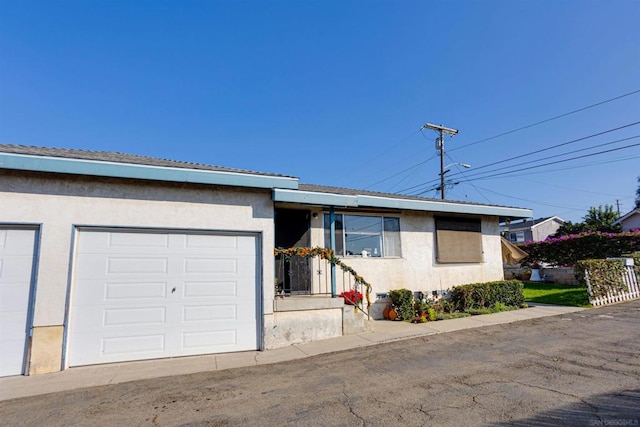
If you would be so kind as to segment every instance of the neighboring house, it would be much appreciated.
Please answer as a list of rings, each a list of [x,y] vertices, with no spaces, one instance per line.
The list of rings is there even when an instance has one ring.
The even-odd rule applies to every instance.
[[[623,216],[613,223],[613,225],[621,225],[623,231],[627,231],[639,229],[640,231],[640,208],[636,208]]]
[[[293,269],[274,262],[275,246],[334,246],[339,257],[372,284],[374,294],[400,288],[431,292],[465,283],[495,280],[503,278],[499,219],[531,217],[531,211],[527,209],[438,200],[300,184],[296,177],[239,170],[115,153],[0,145],[0,376],[53,372],[70,367],[123,361],[265,349],[350,333],[348,317],[354,314],[326,285],[329,271],[315,259],[306,264],[305,276],[294,284]],[[350,288],[349,278],[339,272],[338,292]],[[284,294],[302,296],[282,298],[275,294],[274,279]]]
[[[500,224],[501,234],[508,240],[513,243],[523,243],[527,241],[540,241],[544,240],[549,236],[555,234],[559,228],[566,222],[561,218],[557,216],[551,217],[514,221],[508,223],[504,222]]]

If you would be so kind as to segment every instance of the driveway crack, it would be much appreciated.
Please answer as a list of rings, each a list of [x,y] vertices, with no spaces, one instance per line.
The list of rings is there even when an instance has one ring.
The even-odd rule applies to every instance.
[[[345,402],[343,402],[345,405],[349,410],[351,414],[357,418],[362,426],[365,426],[366,424],[365,420],[354,411],[352,406],[351,403],[351,399],[349,395],[345,392],[343,390],[343,394],[345,397]]]

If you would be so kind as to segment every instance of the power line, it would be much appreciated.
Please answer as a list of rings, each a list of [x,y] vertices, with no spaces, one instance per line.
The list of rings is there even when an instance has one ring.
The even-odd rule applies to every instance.
[[[557,161],[553,162],[546,163],[541,165],[536,165],[523,168],[516,171],[509,171],[502,173],[491,175],[475,178],[476,179],[485,179],[493,176],[509,174],[513,172],[520,172],[522,171],[550,165],[562,163],[583,158],[590,157],[629,148],[640,146],[640,143],[637,143],[598,152],[583,155]],[[634,139],[640,137],[639,135],[627,139]]]
[[[512,178],[513,174],[528,170],[534,169],[551,165],[563,163],[574,160],[608,153],[634,147],[640,145],[640,143],[636,143],[607,150],[582,155],[543,164],[530,166],[511,171],[506,171],[490,175],[474,177],[467,177],[468,181],[477,180],[482,180],[498,176],[503,177],[508,176]],[[408,191],[431,184],[438,180],[432,180],[403,190],[402,192]],[[623,140],[627,140],[639,138],[639,135],[613,142],[619,142]],[[506,168],[491,170],[483,173],[492,173]],[[600,162],[597,164],[604,164],[610,162]],[[508,168],[512,168],[517,166],[509,166]],[[595,147],[591,147],[587,149],[592,149]],[[564,170],[573,168],[564,168]],[[421,191],[416,190],[419,194]]]
[[[450,151],[453,151],[494,139],[542,124],[573,114],[611,102],[639,93],[640,89],[639,89],[621,95],[619,96],[608,99],[565,113],[537,122],[527,125],[477,141],[451,149]],[[415,135],[415,133],[413,133],[396,144],[368,161],[363,163],[360,167],[369,164],[376,159],[387,153],[408,139]],[[399,172],[401,173],[412,169],[413,166]],[[370,188],[374,184],[365,188]],[[423,134],[422,134],[425,138],[427,137]]]
[[[585,151],[590,150],[601,147],[614,144],[625,141],[634,139],[640,137],[640,135],[624,138],[600,144],[596,146],[587,147],[580,149],[566,152],[555,155],[544,157],[537,159],[531,161],[533,162],[538,162],[567,155]],[[472,175],[467,175],[467,178],[471,178],[488,173],[498,172],[507,169],[516,168],[520,165],[511,165],[483,172],[475,173],[470,174]],[[510,173],[508,171],[504,173]],[[457,175],[456,173],[451,175]],[[493,165],[497,163],[492,163]]]
[[[498,164],[522,158],[528,156],[557,148],[599,136],[619,130],[630,127],[640,124],[640,121],[627,124],[600,132],[592,134],[586,136],[562,143],[553,145],[537,150],[520,155],[501,160],[474,168],[474,172],[481,169]]]
[[[364,166],[369,165],[375,160],[376,160],[385,154],[391,151],[412,137],[419,133],[420,133],[419,129],[418,131],[414,132],[408,136],[402,139],[396,143],[392,145],[387,149],[377,155],[374,156],[368,160],[364,162],[355,168],[354,169],[359,169],[363,167]],[[352,174],[353,169],[352,168],[350,174],[351,176]],[[344,174],[343,177],[345,176]]]
[[[541,202],[532,200],[509,195],[480,187],[481,188],[486,191],[499,195],[513,199],[524,201],[541,205],[560,208],[565,209],[580,211],[585,210],[582,208],[574,208],[570,207],[551,204]]]
[[[640,92],[640,89],[612,98],[600,102],[565,113],[553,117],[508,131],[464,145],[452,149],[449,151],[454,151],[484,142],[504,136],[545,123],[573,114],[620,99]]]
[[[640,124],[640,121],[636,122],[630,123],[603,131],[565,142],[548,146],[544,148],[527,153],[480,166],[474,167],[474,171],[472,177],[478,175],[477,170],[498,164],[506,163],[506,162],[553,149],[589,139],[619,130]],[[489,173],[510,168],[516,167],[518,166],[506,166],[501,168],[491,170],[481,173]],[[401,191],[406,191],[422,185],[437,181],[436,179],[432,179],[421,184]],[[453,176],[460,174],[455,172],[450,175]],[[565,155],[570,153],[558,154],[557,156]],[[539,161],[544,159],[542,159],[532,161]]]
[[[389,176],[389,177],[376,182],[368,186],[363,188],[363,189],[367,189],[372,187],[376,185],[387,181],[397,176],[416,168],[428,162],[438,156],[436,154],[428,159],[410,167],[403,170],[393,175]]]
[[[542,174],[547,174],[553,172],[563,171],[583,168],[592,166],[597,165],[602,165],[632,160],[636,159],[640,159],[640,156],[634,156],[630,157],[617,158],[612,160],[606,161],[601,161],[573,166],[568,167],[564,167],[556,169],[548,169],[543,171],[531,172],[519,174],[515,171],[509,172],[507,178],[519,177],[526,176]],[[501,174],[497,174],[497,175],[487,179],[499,179],[505,176]],[[483,177],[478,179],[485,179]]]
[[[615,196],[621,199],[632,198],[629,196],[627,196],[610,193],[606,193],[591,191],[580,189],[562,186],[556,184],[539,181],[529,179],[529,181],[534,183],[557,188],[563,190],[579,192],[590,194],[602,195],[609,196]]]
[[[463,179],[473,187],[487,202],[491,203],[491,201],[469,180],[463,170],[458,167],[462,174]],[[446,154],[449,159],[453,162],[456,163],[454,159],[448,154]]]

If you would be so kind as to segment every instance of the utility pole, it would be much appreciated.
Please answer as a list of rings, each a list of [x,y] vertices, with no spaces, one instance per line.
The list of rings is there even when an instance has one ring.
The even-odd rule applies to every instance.
[[[620,201],[621,200],[617,199],[616,198],[617,210],[618,215],[620,215]]]
[[[440,153],[441,166],[440,179],[441,199],[444,200],[445,198],[445,158],[444,135],[446,133],[455,136],[458,132],[458,130],[444,127],[443,125],[435,125],[428,123],[422,126],[420,130],[429,129],[439,132],[439,137],[436,142],[436,150]]]

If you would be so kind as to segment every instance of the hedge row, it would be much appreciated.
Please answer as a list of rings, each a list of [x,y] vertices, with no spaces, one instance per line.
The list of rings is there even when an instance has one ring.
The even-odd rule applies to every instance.
[[[524,303],[523,286],[522,282],[515,280],[508,280],[483,283],[468,284],[454,287],[451,292],[451,302],[457,311],[466,311],[470,309],[477,309],[486,308],[492,306],[496,303],[500,303],[509,306],[519,306]]]
[[[576,269],[581,283],[586,285],[585,272],[589,277],[589,283],[591,286],[591,293],[593,297],[603,297],[609,295],[615,295],[626,290],[627,286],[624,280],[625,268],[622,260],[591,259],[591,260],[578,261]]]
[[[547,263],[558,266],[575,266],[578,261],[588,259],[602,259],[610,257],[619,257],[623,254],[640,250],[640,230],[628,231],[630,232],[614,233],[588,232],[556,238],[552,238],[539,242],[528,242],[518,246],[530,255],[522,263],[530,266],[536,263]]]

